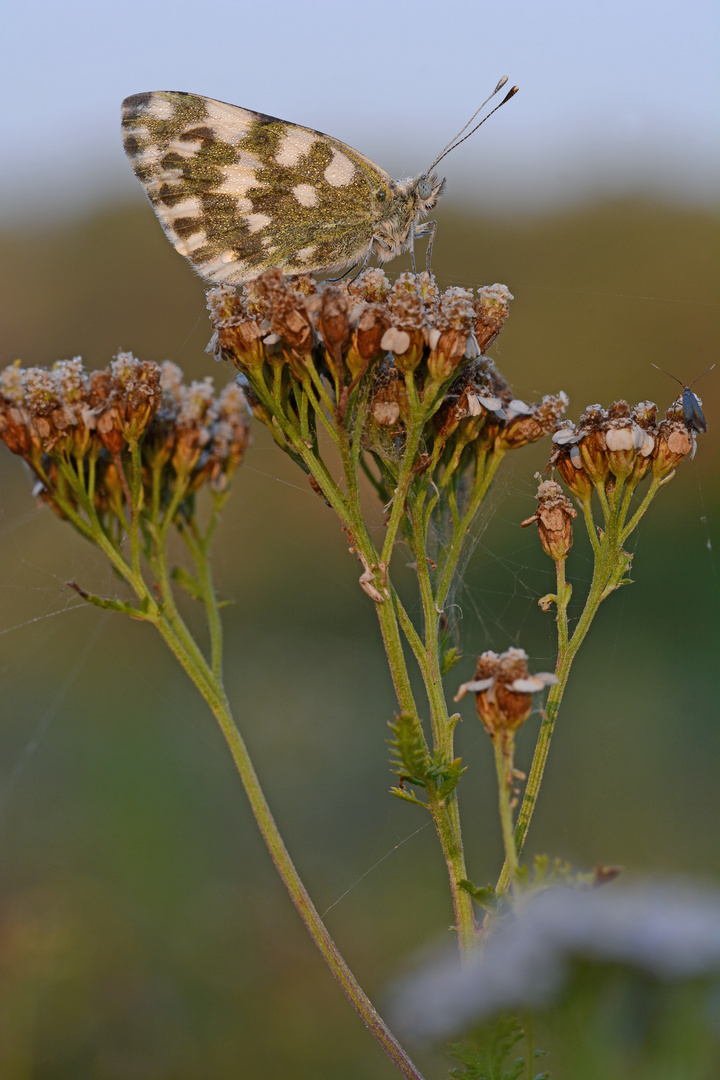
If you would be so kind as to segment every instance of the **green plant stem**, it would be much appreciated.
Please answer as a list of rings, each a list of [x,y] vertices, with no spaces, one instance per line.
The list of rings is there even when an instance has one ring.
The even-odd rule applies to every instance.
[[[407,711],[417,716],[418,712],[411,685],[399,629],[398,621],[392,599],[375,604],[381,632],[396,695],[401,711]]]
[[[493,739],[494,753],[498,787],[498,803],[506,865],[508,869],[509,883],[514,882],[519,868],[518,852],[513,824],[511,801],[512,775],[514,752],[514,735],[509,732],[499,732]]]
[[[515,847],[519,857],[522,851],[535,807],[545,768],[559,708],[567,683],[573,661],[588,632],[618,565],[623,540],[627,534],[619,517],[612,515],[608,506],[609,517],[605,519],[606,529],[596,553],[593,576],[584,608],[572,634],[568,638],[567,623],[567,604],[569,597],[565,587],[564,562],[557,563],[558,585],[558,598],[559,650],[556,671],[558,682],[550,689],[539,732],[523,799],[515,827]],[[496,887],[499,892],[506,891],[510,880],[510,867],[506,859]],[[591,517],[587,531],[593,536],[594,524]]]
[[[130,519],[130,535],[131,557],[133,570],[136,577],[141,576],[140,554],[141,550],[140,537],[140,517],[144,495],[142,483],[142,458],[139,440],[136,438],[130,441],[131,465],[131,478],[130,482],[132,497]],[[122,463],[119,459],[117,467],[122,468]]]
[[[180,531],[193,558],[195,565],[202,598],[207,614],[210,637],[210,652],[213,675],[221,682],[222,675],[223,627],[215,597],[215,592],[209,558],[210,547],[221,509],[227,497],[227,493],[221,495],[213,495],[214,504],[211,519],[205,532],[201,535],[193,519]]]
[[[233,720],[225,694],[219,681],[197,651],[188,652],[182,637],[178,636],[176,623],[162,616],[157,621],[158,630],[198,689],[216,718],[227,743],[244,787],[258,826],[273,861],[305,926],[352,1005],[403,1076],[411,1080],[422,1080],[422,1075],[380,1016],[348,967],[311,900],[286,848],[266,800],[243,739]]]
[[[624,543],[637,526],[640,520],[647,510],[652,500],[661,486],[663,486],[675,474],[671,474],[661,479],[653,478],[650,484],[649,489],[629,523],[622,528],[620,542]]]
[[[314,454],[285,420],[268,396],[265,401],[290,446],[306,465],[345,526],[375,589],[387,598],[374,601],[396,696],[401,710],[418,716],[400,632],[402,626],[422,674],[430,707],[434,749],[443,759],[452,760],[454,720],[449,717],[441,680],[438,633],[440,608],[435,599],[425,557],[427,522],[422,514],[427,488],[421,484],[413,499],[414,464],[427,419],[429,406],[419,401],[412,373],[407,376],[406,383],[411,418],[407,430],[403,456],[392,497],[392,505],[380,554],[368,534],[360,503],[358,479],[361,443],[351,444],[343,418],[332,409],[321,376],[311,367],[301,390],[325,426],[341,457],[346,496],[342,497],[318,455]],[[448,870],[459,945],[464,953],[475,942],[476,930],[471,897],[458,884],[467,877],[461,836],[458,804],[454,791],[443,799],[429,792],[429,804]],[[415,515],[413,528],[419,539],[415,549],[425,626],[425,641],[421,641],[389,579],[388,566],[408,504]],[[455,534],[448,588],[465,534],[502,456],[499,452],[487,470],[479,464],[472,498]]]
[[[423,611],[425,638],[422,658],[419,663],[430,707],[433,748],[437,756],[451,762],[454,757],[454,721],[449,717],[440,668],[439,613],[433,590],[426,556],[428,519],[424,509],[425,488],[421,487],[421,493],[411,500],[410,537],[416,562],[416,569]],[[458,883],[467,878],[457,794],[454,790],[444,799],[430,798],[429,804],[448,870],[459,948],[464,955],[475,945],[476,927],[471,897]]]
[[[81,492],[84,507],[90,518],[90,527],[77,518],[82,531],[99,545],[141,600],[149,601],[148,621],[153,622],[163,639],[197,688],[218,722],[228,745],[268,851],[308,931],[352,1005],[403,1076],[409,1080],[423,1080],[422,1075],[385,1023],[349,969],[312,902],[285,846],[264,795],[244,742],[234,722],[222,684],[217,650],[221,647],[221,628],[218,608],[208,564],[209,547],[223,496],[216,499],[212,518],[204,537],[186,523],[183,532],[196,565],[211,632],[213,661],[209,665],[184,622],[175,603],[167,561],[166,547],[167,533],[173,516],[184,496],[184,485],[180,484],[162,523],[156,517],[148,523],[154,549],[154,567],[163,601],[162,608],[153,599],[144,580],[110,543],[85,492]],[[142,492],[136,486],[133,492],[134,502],[133,511],[139,515]]]
[[[474,913],[470,894],[460,887],[460,881],[467,879],[462,841],[456,814],[452,812],[451,807],[458,808],[454,792],[445,799],[439,799],[435,793],[428,791],[428,798],[430,809],[446,863],[449,880],[455,918],[455,927],[461,956],[467,956],[475,946],[477,940]]]

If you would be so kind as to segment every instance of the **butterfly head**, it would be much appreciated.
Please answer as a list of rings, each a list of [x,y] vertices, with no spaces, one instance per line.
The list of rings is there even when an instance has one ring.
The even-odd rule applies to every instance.
[[[438,202],[440,195],[443,193],[446,181],[445,178],[439,181],[437,175],[433,173],[429,173],[418,178],[416,184],[416,190],[419,203],[420,212],[424,214],[434,209]]]

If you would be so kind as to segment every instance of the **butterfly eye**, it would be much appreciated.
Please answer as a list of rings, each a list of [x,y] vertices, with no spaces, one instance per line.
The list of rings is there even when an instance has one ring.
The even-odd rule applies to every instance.
[[[422,200],[426,200],[430,198],[433,192],[433,188],[432,185],[426,177],[419,177],[417,188],[418,194]]]

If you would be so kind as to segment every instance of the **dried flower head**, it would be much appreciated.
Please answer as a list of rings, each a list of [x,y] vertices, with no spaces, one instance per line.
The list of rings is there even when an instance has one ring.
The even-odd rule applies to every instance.
[[[454,700],[459,701],[469,692],[475,693],[478,715],[490,736],[494,739],[518,729],[529,717],[532,707],[532,694],[557,683],[557,678],[554,674],[545,672],[530,675],[527,664],[528,657],[523,649],[511,648],[501,655],[488,650],[479,657],[474,679],[460,686]]]
[[[572,519],[577,516],[577,512],[558,483],[552,480],[546,480],[539,484],[537,494],[538,507],[535,514],[521,523],[522,528],[537,522],[541,543],[547,554],[556,561],[565,559],[572,546]]]

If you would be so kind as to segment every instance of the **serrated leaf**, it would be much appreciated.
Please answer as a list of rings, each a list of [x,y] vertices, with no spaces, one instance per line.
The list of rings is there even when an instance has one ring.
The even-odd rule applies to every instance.
[[[470,881],[465,879],[458,882],[459,887],[468,892],[476,903],[485,910],[490,913],[494,913],[501,904],[503,899],[502,895],[498,895],[493,885],[489,885],[485,887],[477,887]]]
[[[457,785],[462,774],[466,771],[466,767],[462,766],[462,758],[456,758],[444,771],[443,776],[438,788],[440,797],[444,799],[452,792]]]
[[[427,803],[420,799],[412,792],[400,787],[391,787],[390,792],[400,799],[429,810],[430,809]]]
[[[525,1036],[524,1030],[517,1017],[501,1016],[493,1023],[484,1027],[473,1040],[450,1046],[452,1055],[460,1061],[465,1068],[452,1070],[450,1074],[451,1080],[519,1080],[527,1071],[525,1056],[517,1057],[508,1068],[506,1062],[510,1053]]]
[[[197,579],[181,566],[175,566],[171,573],[171,577],[195,600],[202,601],[202,590],[200,584]]]
[[[415,783],[420,786],[427,786],[431,759],[422,726],[418,717],[404,711],[389,724],[395,738],[388,741],[396,757],[391,764],[392,771],[405,780]]]
[[[442,656],[441,663],[441,676],[444,676],[449,673],[452,669],[462,658],[462,654],[458,648],[454,646],[447,649]]]

